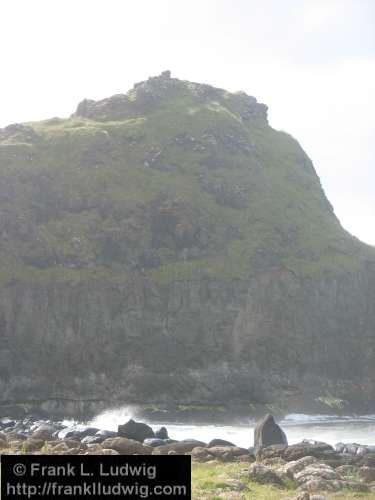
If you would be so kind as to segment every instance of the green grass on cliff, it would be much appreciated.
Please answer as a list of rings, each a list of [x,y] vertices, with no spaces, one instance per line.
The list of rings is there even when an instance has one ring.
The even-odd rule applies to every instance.
[[[361,246],[342,229],[326,199],[311,163],[297,142],[287,134],[275,131],[259,118],[244,122],[238,111],[241,103],[238,96],[220,91],[210,100],[198,100],[192,91],[193,85],[182,82],[177,91],[154,109],[125,118],[98,120],[77,116],[27,124],[38,136],[29,142],[19,132],[0,141],[0,179],[3,189],[0,193],[0,208],[4,216],[0,230],[3,236],[0,252],[0,282],[60,280],[70,282],[98,279],[121,283],[141,265],[143,252],[152,253],[154,263],[142,270],[157,283],[167,284],[173,281],[195,279],[202,275],[225,280],[247,279],[260,268],[287,269],[299,276],[313,277],[329,273],[353,272],[360,264]],[[165,226],[165,234],[155,243],[157,228]]]

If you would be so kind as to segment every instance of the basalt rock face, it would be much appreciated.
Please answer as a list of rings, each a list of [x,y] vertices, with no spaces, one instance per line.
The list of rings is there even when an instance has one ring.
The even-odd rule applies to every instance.
[[[232,94],[212,86],[180,81],[167,72],[136,85],[130,92],[97,102],[84,100],[72,117],[7,127],[0,131],[0,403],[4,404],[34,400],[102,400],[129,403],[158,403],[176,401],[186,404],[275,403],[301,398],[345,407],[345,401],[361,404],[375,397],[375,251],[344,232],[323,191],[311,161],[293,138],[268,126],[266,106],[243,93]]]

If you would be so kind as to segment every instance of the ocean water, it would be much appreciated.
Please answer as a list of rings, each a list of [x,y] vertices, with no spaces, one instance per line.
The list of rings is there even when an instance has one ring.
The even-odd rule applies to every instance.
[[[289,444],[297,443],[305,439],[312,439],[333,445],[339,442],[348,443],[355,443],[367,445],[375,445],[375,415],[354,416],[343,416],[291,414],[278,422],[284,430],[287,436]],[[255,422],[250,420],[247,424],[235,425],[185,424],[168,423],[168,421],[145,421],[155,429],[163,425],[167,427],[170,438],[178,440],[190,438],[208,442],[212,439],[217,438],[228,440],[241,447],[249,447],[253,445],[253,434]],[[128,408],[124,407],[103,412],[90,421],[90,425],[101,429],[116,430],[118,425],[124,423],[134,416]]]

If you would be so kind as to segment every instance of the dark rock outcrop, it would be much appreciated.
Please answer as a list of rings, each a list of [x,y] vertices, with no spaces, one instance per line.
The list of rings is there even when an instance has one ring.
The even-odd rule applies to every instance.
[[[130,439],[141,442],[142,443],[145,439],[150,438],[154,438],[155,436],[153,429],[147,424],[141,422],[137,422],[131,419],[123,425],[118,425],[118,436],[123,437]]]
[[[264,418],[257,422],[254,431],[254,448],[258,450],[264,447],[275,445],[287,445],[287,440],[286,436],[284,432],[281,428],[274,420],[274,416],[267,414]]]

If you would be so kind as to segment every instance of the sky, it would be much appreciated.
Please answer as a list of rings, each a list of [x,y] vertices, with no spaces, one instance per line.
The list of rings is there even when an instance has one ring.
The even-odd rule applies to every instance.
[[[375,246],[375,0],[85,0],[0,0],[0,44],[1,48],[0,109],[0,127],[13,123],[70,115],[83,98],[99,99],[118,93],[124,93],[136,83],[169,68],[174,77],[213,85],[232,91],[242,90],[268,105],[270,124],[275,128],[289,132],[297,139],[313,161],[326,193],[344,227],[363,241]]]

